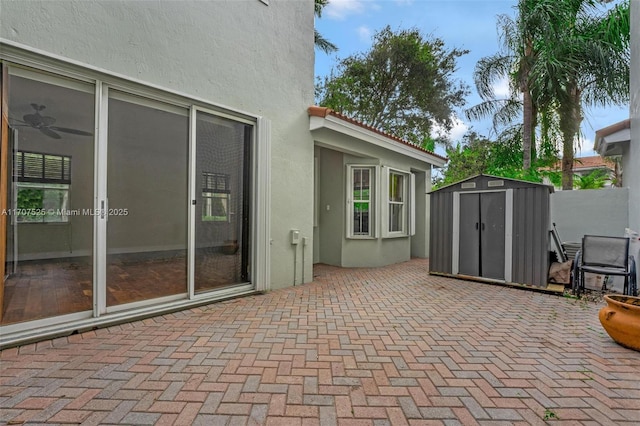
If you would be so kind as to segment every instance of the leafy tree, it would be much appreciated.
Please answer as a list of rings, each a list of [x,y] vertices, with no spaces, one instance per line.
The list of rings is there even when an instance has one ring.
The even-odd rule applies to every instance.
[[[316,47],[324,52],[328,54],[338,51],[338,47],[323,36],[314,28],[314,42]],[[329,0],[314,0],[314,10],[316,18],[321,18],[323,9],[329,2]]]
[[[462,141],[455,146],[448,149],[447,153],[449,160],[442,177],[435,179],[434,185],[438,187],[451,184],[479,174],[487,174],[501,177],[538,182],[542,182],[542,176],[537,172],[537,168],[532,168],[528,170],[523,169],[522,141],[519,128],[514,127],[509,131],[505,132],[498,140],[492,141],[471,131],[464,135]]]
[[[464,135],[461,143],[447,149],[447,155],[449,160],[443,172],[443,176],[433,183],[438,187],[448,185],[478,174],[487,173],[491,148],[491,141],[482,136],[478,135],[474,132],[469,132]]]
[[[447,130],[452,127],[455,108],[464,105],[464,98],[468,93],[468,87],[453,78],[457,58],[469,52],[461,49],[447,49],[443,40],[437,38],[427,39],[416,29],[402,30],[395,32],[388,26],[375,34],[371,50],[342,59],[337,66],[337,70],[317,83],[316,94],[319,104],[346,114],[373,127],[388,132],[422,147],[433,140],[430,135],[435,124]]]

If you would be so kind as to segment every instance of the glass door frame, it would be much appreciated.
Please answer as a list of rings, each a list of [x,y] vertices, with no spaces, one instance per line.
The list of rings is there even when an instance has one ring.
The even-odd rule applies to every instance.
[[[256,159],[257,133],[258,121],[247,119],[200,106],[192,105],[190,111],[189,142],[189,190],[188,241],[188,283],[189,299],[198,299],[213,293],[218,294],[235,292],[237,288],[243,291],[257,289],[255,278],[256,263],[254,259],[256,251],[256,237],[255,226],[251,226],[248,237],[249,245],[249,260],[250,280],[246,283],[236,284],[232,286],[219,289],[213,289],[196,293],[195,288],[196,236],[196,222],[199,212],[201,213],[202,206],[197,204],[197,135],[196,130],[198,113],[203,113],[251,126],[250,162],[243,167],[250,169],[250,192],[248,196],[251,201],[248,211],[243,211],[243,215],[248,215],[251,224],[255,223],[256,180],[257,176]],[[242,250],[246,250],[243,245]]]
[[[271,261],[270,247],[271,243],[271,121],[263,116],[195,97],[188,93],[155,85],[114,73],[108,70],[69,60],[63,57],[33,50],[5,41],[0,56],[1,65],[8,75],[16,70],[37,75],[37,80],[47,82],[48,76],[91,84],[94,97],[93,182],[85,182],[93,186],[92,253],[92,306],[80,312],[54,316],[30,321],[4,325],[0,346],[9,345],[28,340],[38,336],[43,338],[85,330],[148,315],[158,315],[169,310],[186,309],[195,305],[270,289]],[[107,188],[107,157],[108,99],[109,89],[117,90],[185,108],[190,113],[189,122],[188,182],[187,217],[187,286],[188,294],[181,300],[170,302],[151,299],[146,307],[126,306],[126,311],[116,312],[107,309],[106,267],[107,251],[106,233],[107,217],[99,215],[100,209],[108,209]],[[246,165],[250,174],[250,209],[245,213],[250,223],[249,284],[194,294],[193,278],[194,252],[194,222],[199,206],[193,206],[195,180],[195,169],[192,165],[195,160],[195,111],[201,111],[243,123],[251,126],[250,164]]]
[[[96,318],[117,312],[134,308],[162,304],[158,299],[152,299],[113,306],[107,306],[107,229],[109,204],[107,183],[108,175],[108,133],[109,93],[110,89],[130,92],[128,88],[122,88],[99,81],[96,84],[96,135],[94,192],[95,196],[94,211],[94,233],[95,237],[94,254],[94,301],[93,314]],[[250,242],[250,281],[225,288],[195,293],[196,222],[198,213],[202,206],[196,204],[197,197],[197,141],[196,128],[198,112],[232,120],[252,127],[251,159],[250,164],[243,165],[252,171],[250,179],[252,186],[249,196],[251,200],[249,211],[242,213],[249,216],[250,223],[254,223],[256,215],[255,210],[256,154],[257,120],[251,120],[196,105],[189,105],[188,186],[187,227],[187,300],[207,299],[213,294],[224,296],[256,289],[255,278],[256,263],[254,258],[256,244],[255,227],[252,226],[248,237]],[[168,296],[162,299],[168,302],[185,300],[182,293],[175,296]],[[154,101],[164,101],[143,93],[144,98]],[[178,103],[170,102],[176,106],[184,107]]]

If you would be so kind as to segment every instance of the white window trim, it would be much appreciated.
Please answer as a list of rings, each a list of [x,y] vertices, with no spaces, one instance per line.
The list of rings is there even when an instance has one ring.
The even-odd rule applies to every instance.
[[[369,164],[348,164],[346,170],[347,170],[346,183],[346,239],[375,239],[379,236],[377,232],[378,226],[378,198],[377,194],[379,170],[377,166]],[[353,171],[356,169],[369,169],[371,174],[370,181],[369,214],[369,231],[368,235],[358,235],[354,234],[353,224],[354,212],[354,202],[352,198],[353,184]]]
[[[406,237],[415,235],[415,176],[411,172],[386,166],[382,166],[380,191],[381,197],[381,216],[382,238],[393,238]],[[389,199],[389,178],[391,173],[399,174],[405,176],[405,184],[403,190],[404,207],[402,231],[389,231],[389,215],[390,205],[393,204]]]

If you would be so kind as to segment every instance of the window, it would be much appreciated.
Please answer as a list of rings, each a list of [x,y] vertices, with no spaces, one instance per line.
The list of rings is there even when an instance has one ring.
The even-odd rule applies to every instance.
[[[348,215],[347,219],[348,223],[348,237],[374,237],[374,216],[373,212],[374,208],[374,188],[375,168],[371,166],[358,166],[352,165],[348,167],[348,175],[349,179],[348,188]]]
[[[386,194],[386,206],[382,206],[383,212],[383,219],[386,224],[383,230],[383,236],[388,237],[397,237],[413,235],[415,218],[414,207],[414,174],[407,172],[385,168],[385,174],[383,178],[385,185],[382,192]]]
[[[17,151],[15,158],[15,173],[14,177],[17,182],[17,221],[21,223],[43,223],[68,222],[70,177],[71,163],[71,157],[33,152]]]
[[[391,171],[389,175],[389,232],[405,232],[406,224],[406,217],[405,213],[406,209],[406,175]]]
[[[203,172],[202,192],[203,206],[202,221],[229,221],[229,216],[228,211],[230,200],[229,176],[224,174]]]

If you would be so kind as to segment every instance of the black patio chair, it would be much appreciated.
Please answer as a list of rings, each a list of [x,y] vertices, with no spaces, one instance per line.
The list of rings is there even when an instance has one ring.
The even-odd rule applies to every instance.
[[[637,286],[636,265],[634,257],[629,254],[629,238],[603,236],[585,235],[582,240],[582,249],[576,253],[573,269],[573,279],[572,290],[578,297],[585,288],[585,284],[584,273],[586,272],[610,276],[624,276],[624,286],[623,291],[624,295],[637,296]]]

